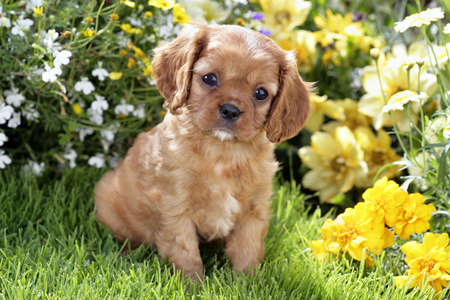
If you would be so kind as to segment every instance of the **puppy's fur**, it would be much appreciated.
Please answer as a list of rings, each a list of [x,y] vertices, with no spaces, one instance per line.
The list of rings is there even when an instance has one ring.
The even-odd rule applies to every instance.
[[[195,23],[184,28],[176,40],[157,49],[152,65],[158,88],[166,100],[165,107],[169,111],[163,122],[150,131],[139,135],[123,162],[113,171],[106,174],[97,185],[95,195],[99,220],[108,225],[113,234],[121,241],[128,240],[133,248],[141,244],[156,245],[159,254],[195,280],[202,279],[202,261],[198,250],[199,241],[225,239],[226,251],[234,267],[247,273],[249,268],[262,262],[264,251],[264,240],[268,225],[272,178],[278,167],[273,154],[274,144],[298,134],[310,112],[309,90],[299,76],[294,54],[283,50],[270,39],[257,32],[237,26],[229,25],[211,27],[203,23]],[[231,103],[242,112],[237,120],[228,121],[220,114],[220,106]],[[202,81],[202,76],[214,73],[218,80],[217,86],[209,86]],[[259,87],[269,92],[265,101],[256,101],[254,94]]]

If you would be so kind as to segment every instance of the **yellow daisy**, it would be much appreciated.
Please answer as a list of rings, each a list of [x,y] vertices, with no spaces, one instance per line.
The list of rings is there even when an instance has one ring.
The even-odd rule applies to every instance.
[[[345,120],[344,109],[340,106],[333,100],[328,100],[326,95],[320,97],[315,95],[311,96],[312,109],[312,113],[305,125],[305,128],[312,132],[319,131],[324,121],[324,117],[325,115],[331,118],[339,120]]]
[[[175,4],[175,0],[149,0],[148,5],[156,7],[161,9],[165,11],[171,9]]]

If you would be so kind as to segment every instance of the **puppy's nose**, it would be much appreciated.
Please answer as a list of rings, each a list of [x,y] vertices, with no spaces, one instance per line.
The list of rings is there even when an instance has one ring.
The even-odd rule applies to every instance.
[[[220,112],[223,119],[230,122],[236,121],[240,116],[241,112],[238,107],[235,106],[231,104],[225,104],[221,106],[220,107]]]

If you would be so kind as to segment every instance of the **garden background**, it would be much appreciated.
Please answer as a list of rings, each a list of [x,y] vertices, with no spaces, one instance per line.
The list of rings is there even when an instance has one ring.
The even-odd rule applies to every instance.
[[[0,298],[7,299],[191,298],[288,299],[444,299],[450,278],[449,220],[450,196],[450,120],[449,101],[450,3],[446,1],[397,1],[205,0],[143,0],[15,1],[3,0],[0,5]],[[210,24],[232,24],[253,29],[273,38],[283,49],[296,51],[299,71],[304,80],[316,83],[312,116],[299,135],[277,146],[276,154],[283,167],[276,179],[272,203],[272,217],[266,243],[265,260],[257,274],[247,277],[233,275],[228,260],[221,254],[222,244],[202,247],[206,276],[202,285],[181,283],[178,276],[171,276],[170,266],[150,250],[143,247],[120,256],[122,247],[94,217],[93,186],[108,169],[116,167],[139,132],[149,130],[164,119],[163,100],[156,89],[151,67],[152,51],[158,44],[172,42],[185,24],[201,17]]]

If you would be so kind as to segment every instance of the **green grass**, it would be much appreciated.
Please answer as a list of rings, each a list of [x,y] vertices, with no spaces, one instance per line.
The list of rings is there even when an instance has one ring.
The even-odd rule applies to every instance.
[[[168,264],[160,260],[156,253],[142,247],[125,255],[120,255],[122,247],[96,219],[94,214],[93,189],[103,172],[90,168],[77,168],[51,179],[47,176],[35,178],[12,169],[0,171],[0,299],[318,299],[432,299],[429,291],[396,289],[391,275],[380,266],[365,271],[362,265],[345,260],[337,260],[319,263],[312,257],[307,249],[309,240],[318,238],[317,230],[325,220],[318,211],[308,213],[307,202],[295,185],[279,185],[272,198],[272,217],[266,241],[265,261],[255,275],[246,277],[232,272],[229,261],[220,253],[224,246],[216,245],[208,246],[201,249],[206,275],[202,285],[181,283],[179,276],[174,276]]]

